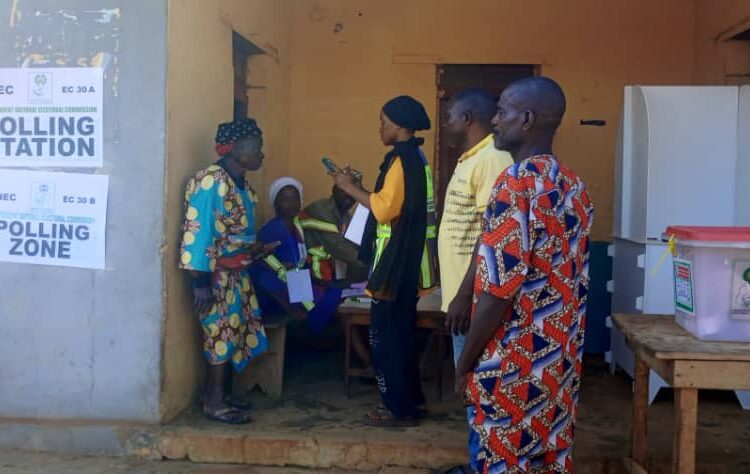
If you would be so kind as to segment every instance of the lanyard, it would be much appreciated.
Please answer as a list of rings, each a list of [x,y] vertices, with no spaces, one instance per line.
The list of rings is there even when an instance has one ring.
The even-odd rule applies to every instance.
[[[293,250],[293,262],[294,266],[298,269],[304,265],[306,255],[301,255],[302,251],[302,246],[304,246],[304,240],[301,244],[294,239],[291,233],[284,223],[285,235],[287,242]],[[298,232],[301,232],[301,227],[298,223],[297,218],[295,218],[294,225]],[[304,239],[303,235],[299,236]]]

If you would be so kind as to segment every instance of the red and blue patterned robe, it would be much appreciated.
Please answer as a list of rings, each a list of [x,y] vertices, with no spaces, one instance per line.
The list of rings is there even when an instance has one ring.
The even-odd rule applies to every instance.
[[[588,282],[589,237],[593,216],[593,207],[582,180],[550,155],[539,155],[526,159],[509,167],[497,180],[484,216],[474,288],[475,303],[482,292],[510,301],[505,317],[483,351],[465,389],[471,427],[470,448],[473,469],[481,473],[514,472],[572,472],[573,427],[580,380]]]

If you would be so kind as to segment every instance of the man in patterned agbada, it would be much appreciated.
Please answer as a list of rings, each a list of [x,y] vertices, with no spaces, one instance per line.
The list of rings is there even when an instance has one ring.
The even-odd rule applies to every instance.
[[[203,331],[204,341],[203,348],[207,363],[206,383],[202,395],[202,408],[205,415],[214,420],[232,424],[242,424],[250,421],[246,405],[224,392],[231,365],[238,372],[242,371],[250,360],[267,350],[268,346],[254,289],[248,271],[251,264],[273,250],[274,245],[264,246],[256,242],[255,221],[256,195],[246,179],[246,173],[260,168],[264,159],[262,133],[253,118],[219,124],[216,136],[216,151],[220,158],[217,162],[197,172],[187,185],[185,197],[185,217],[179,267],[189,270],[192,278],[193,300]]]
[[[495,147],[511,152],[514,162],[497,180],[483,219],[483,230],[477,243],[474,260],[462,284],[453,307],[472,306],[472,318],[465,346],[456,368],[457,388],[469,409],[470,438],[469,443],[470,464],[453,472],[508,473],[572,473],[573,430],[580,382],[588,279],[589,237],[593,216],[593,208],[583,181],[552,153],[553,138],[565,112],[565,97],[558,84],[545,77],[532,77],[513,83],[502,93],[493,125]]]

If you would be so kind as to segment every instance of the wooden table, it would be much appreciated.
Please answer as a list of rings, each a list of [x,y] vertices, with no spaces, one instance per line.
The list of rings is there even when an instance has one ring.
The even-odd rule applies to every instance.
[[[444,329],[445,314],[440,311],[441,299],[439,293],[435,292],[427,296],[420,298],[417,308],[416,327],[423,329],[431,329],[437,336],[436,350],[438,357],[438,368],[436,378],[436,388],[438,401],[442,399],[442,367],[441,363],[444,353],[444,337],[446,333]],[[372,376],[365,369],[351,367],[351,349],[352,330],[354,326],[370,326],[371,322],[370,309],[370,303],[362,303],[347,301],[338,307],[338,314],[345,319],[345,380],[347,397],[351,397],[351,378],[358,376],[363,377]]]
[[[700,341],[676,324],[673,316],[638,315],[614,315],[613,322],[623,334],[636,356],[636,364],[633,397],[633,418],[631,458],[629,462],[630,472],[647,472],[647,422],[649,369],[654,369],[674,390],[674,423],[672,472],[676,474],[691,474],[695,472],[695,457],[698,389],[712,389],[725,390],[750,389],[750,343],[737,343]]]

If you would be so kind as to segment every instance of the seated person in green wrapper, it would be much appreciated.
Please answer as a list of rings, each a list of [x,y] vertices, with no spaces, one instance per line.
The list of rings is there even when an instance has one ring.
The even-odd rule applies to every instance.
[[[305,232],[305,241],[308,252],[314,262],[320,269],[318,278],[325,281],[331,281],[343,279],[343,284],[349,285],[366,281],[368,276],[368,266],[358,259],[359,246],[344,237],[345,233],[357,204],[355,200],[335,185],[330,196],[313,202],[300,212],[299,217],[301,225]],[[344,270],[344,274],[337,274],[336,268]],[[361,182],[361,173],[356,172],[357,177]]]

